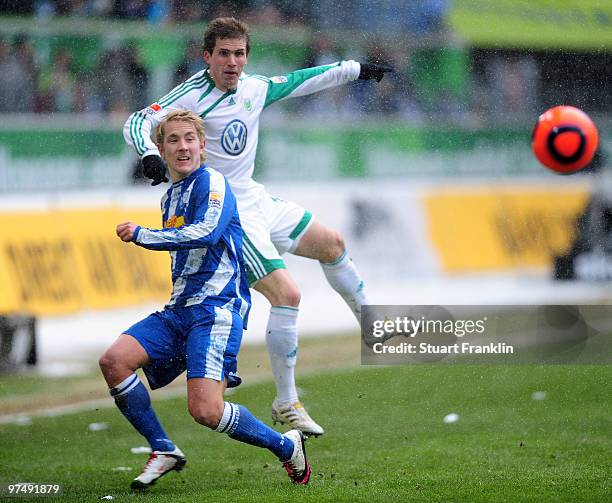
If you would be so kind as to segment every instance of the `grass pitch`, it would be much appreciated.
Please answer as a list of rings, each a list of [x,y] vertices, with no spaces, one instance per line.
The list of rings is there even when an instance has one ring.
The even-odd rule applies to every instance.
[[[128,484],[144,465],[146,454],[132,454],[129,448],[146,444],[115,408],[109,408],[50,418],[35,418],[30,426],[0,425],[1,450],[0,481],[7,483],[21,482],[62,483],[65,489],[61,501],[95,501],[110,494],[114,501],[183,502],[206,501],[469,501],[610,501],[612,474],[611,366],[447,366],[420,365],[400,367],[364,367],[334,372],[326,371],[300,379],[304,399],[314,417],[327,429],[324,436],[306,443],[314,474],[308,487],[293,486],[272,453],[236,442],[192,422],[183,397],[159,400],[152,394],[158,414],[170,435],[189,458],[184,472],[168,474],[145,494],[131,494]],[[269,405],[273,396],[273,384],[268,382],[240,387],[227,399],[244,404],[269,423]],[[93,422],[108,422],[109,429],[93,432],[86,427]],[[460,415],[457,423],[445,424],[442,417],[453,412]],[[532,400],[533,391],[546,391],[546,400]]]

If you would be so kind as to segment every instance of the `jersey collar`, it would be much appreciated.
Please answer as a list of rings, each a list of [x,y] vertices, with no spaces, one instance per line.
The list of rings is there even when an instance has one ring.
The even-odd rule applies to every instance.
[[[204,170],[207,166],[204,162],[203,164],[202,164],[195,170],[189,175],[186,177],[172,184],[172,187],[176,187],[188,182],[196,178],[201,175]]]

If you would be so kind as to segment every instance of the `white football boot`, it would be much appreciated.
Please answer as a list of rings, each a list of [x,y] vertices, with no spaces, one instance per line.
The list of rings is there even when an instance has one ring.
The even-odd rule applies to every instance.
[[[283,405],[279,405],[275,398],[272,405],[272,416],[273,424],[279,423],[283,424],[287,424],[293,428],[299,430],[308,436],[319,436],[324,434],[324,429],[313,420],[308,413],[301,402],[298,401],[292,404]]]
[[[171,471],[181,471],[184,467],[186,463],[186,458],[180,449],[177,447],[172,451],[152,451],[142,473],[132,481],[131,488],[135,490],[142,490],[152,485],[160,478]]]
[[[294,445],[293,453],[290,459],[284,462],[283,461],[283,466],[294,484],[306,485],[309,481],[311,473],[311,469],[307,460],[304,441],[304,436],[301,431],[293,429],[282,435],[291,439]]]

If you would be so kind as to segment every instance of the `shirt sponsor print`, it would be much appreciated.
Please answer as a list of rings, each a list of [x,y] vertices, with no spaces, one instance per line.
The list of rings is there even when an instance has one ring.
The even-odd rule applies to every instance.
[[[235,156],[239,155],[244,151],[247,141],[247,127],[245,123],[238,119],[234,119],[226,125],[225,129],[223,130],[221,142],[223,150],[230,155]]]
[[[218,192],[211,191],[209,195],[209,200],[208,205],[209,207],[213,207],[220,208],[221,206],[222,195]]]
[[[164,228],[177,228],[181,227],[185,225],[185,221],[184,216],[179,216],[173,215],[173,216],[169,218],[165,223],[164,221]]]

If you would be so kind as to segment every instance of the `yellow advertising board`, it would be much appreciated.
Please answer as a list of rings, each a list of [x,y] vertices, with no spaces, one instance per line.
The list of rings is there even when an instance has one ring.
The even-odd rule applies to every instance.
[[[453,30],[465,38],[472,45],[478,47],[603,50],[612,50],[612,1],[608,0],[453,0],[449,13],[449,22]]]
[[[553,257],[566,251],[571,243],[577,215],[585,208],[589,195],[587,187],[535,188],[531,186],[513,186],[504,188],[480,187],[460,189],[436,190],[423,196],[423,204],[425,209],[430,238],[438,253],[441,266],[444,272],[468,272],[526,267],[550,266]]]
[[[37,315],[73,312],[85,308],[104,308],[124,306],[147,300],[158,300],[162,303],[169,298],[171,287],[169,256],[167,252],[153,252],[121,241],[115,234],[116,223],[131,220],[145,226],[160,228],[160,212],[153,210],[129,210],[118,208],[99,209],[80,209],[0,213],[4,229],[0,237],[0,314],[27,313]]]

